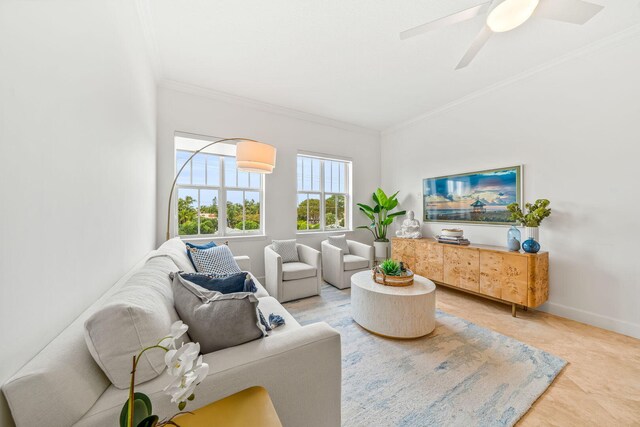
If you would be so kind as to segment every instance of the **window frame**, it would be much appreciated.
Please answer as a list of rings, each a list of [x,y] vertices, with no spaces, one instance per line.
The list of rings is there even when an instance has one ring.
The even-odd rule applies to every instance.
[[[219,164],[219,185],[208,185],[208,156],[205,157],[204,176],[204,184],[193,184],[193,161],[197,156],[189,161],[189,184],[180,184],[178,179],[176,182],[173,220],[175,224],[176,233],[181,239],[188,240],[226,238],[235,238],[265,236],[265,226],[264,222],[265,214],[264,199],[265,180],[263,174],[256,174],[260,181],[259,187],[255,188],[239,186],[239,171],[236,167],[236,186],[226,186],[226,158],[236,159],[233,155],[202,152],[203,154],[217,157]],[[244,230],[236,232],[227,232],[227,195],[228,191],[242,191],[242,208],[243,212],[242,221],[244,227],[246,220],[246,193],[251,192],[258,193],[260,208],[260,228],[253,230]],[[198,221],[198,234],[180,234],[180,227],[178,221],[178,212],[179,194],[181,189],[197,191],[198,197],[197,215]],[[201,218],[200,214],[201,202],[200,194],[201,190],[216,190],[218,195],[218,229],[216,234],[200,234],[200,226]],[[200,148],[188,149],[178,148],[174,141],[174,177],[178,170],[178,152],[189,153],[189,157]],[[176,133],[174,137],[188,138],[205,143],[223,138],[210,138],[192,134]],[[249,186],[251,183],[251,178],[249,178]]]
[[[352,232],[352,208],[351,204],[352,196],[352,173],[353,163],[351,159],[344,157],[299,151],[297,152],[296,160],[296,234],[306,234],[329,233],[335,232],[339,233]],[[298,189],[298,158],[305,158],[316,159],[320,161],[320,191]],[[342,228],[330,228],[326,227],[326,197],[336,195],[344,196],[345,200],[345,226]],[[344,186],[345,192],[325,191],[325,161],[333,161],[345,164],[345,179]],[[319,209],[319,221],[320,227],[313,229],[309,228],[309,195],[316,195],[320,198]],[[300,204],[299,196],[306,193],[307,199],[307,229],[301,230],[297,228],[297,210]],[[302,173],[301,178],[304,182],[304,173]],[[313,174],[311,178],[313,181]]]

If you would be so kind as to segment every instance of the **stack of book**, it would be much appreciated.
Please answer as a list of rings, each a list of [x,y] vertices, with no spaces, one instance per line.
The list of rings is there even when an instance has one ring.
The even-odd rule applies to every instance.
[[[465,246],[470,244],[470,241],[463,236],[463,231],[458,229],[443,229],[441,234],[436,236],[436,240],[440,243],[456,245],[461,245]]]

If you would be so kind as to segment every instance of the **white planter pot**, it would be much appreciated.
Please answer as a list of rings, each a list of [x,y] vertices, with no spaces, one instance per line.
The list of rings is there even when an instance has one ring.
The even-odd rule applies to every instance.
[[[377,260],[384,259],[388,259],[389,257],[390,242],[384,242],[374,241],[375,257]]]
[[[525,230],[523,242],[529,239],[529,238],[533,238],[536,242],[540,243],[539,236],[539,227],[525,227]]]

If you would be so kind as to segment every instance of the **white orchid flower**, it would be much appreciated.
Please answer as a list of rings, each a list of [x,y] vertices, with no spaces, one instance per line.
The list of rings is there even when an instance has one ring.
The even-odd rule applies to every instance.
[[[158,343],[158,345],[161,345],[166,348],[171,349],[176,349],[176,341],[185,334],[188,329],[188,325],[184,324],[182,321],[178,320],[171,325],[169,335],[161,339]]]
[[[170,350],[165,353],[165,363],[168,369],[169,374],[176,377],[181,377],[194,368],[194,363],[198,357],[200,351],[200,347],[199,343],[188,343],[176,350]]]
[[[201,354],[197,360],[194,366],[193,371],[197,376],[196,381],[196,385],[201,383],[207,375],[209,371],[209,366],[208,364],[203,362],[203,358]]]
[[[201,383],[203,379],[207,376],[209,369],[208,364],[202,362],[202,356],[199,356],[194,364],[194,368],[178,378],[163,390],[172,397],[171,401],[177,403],[186,402],[190,396],[194,393],[196,386]]]
[[[172,397],[171,402],[178,403],[186,401],[188,397],[192,395],[197,385],[196,379],[197,381],[198,375],[194,371],[190,371],[181,377],[178,378],[172,383],[163,390]]]

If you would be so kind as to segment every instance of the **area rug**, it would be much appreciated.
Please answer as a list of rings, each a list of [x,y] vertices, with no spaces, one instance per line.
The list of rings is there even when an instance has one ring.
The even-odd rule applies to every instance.
[[[564,360],[546,352],[438,310],[436,330],[428,336],[413,340],[397,340],[384,338],[365,331],[352,320],[350,310],[350,292],[324,285],[322,296],[286,303],[287,310],[303,325],[321,321],[327,322],[341,333],[343,370],[342,407],[342,426],[512,426],[522,417],[540,395],[546,390],[566,364]]]

